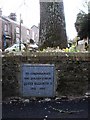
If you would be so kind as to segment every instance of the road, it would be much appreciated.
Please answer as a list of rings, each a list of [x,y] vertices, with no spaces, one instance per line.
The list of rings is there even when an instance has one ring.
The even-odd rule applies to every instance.
[[[41,118],[41,120],[47,120],[51,118],[54,120],[57,118],[60,120],[60,118],[64,118],[64,120],[67,120],[67,118],[73,118],[72,120],[76,119],[77,118],[81,118],[81,120],[85,118],[87,119],[88,117],[89,106],[88,108],[90,102],[89,98],[84,98],[80,99],[70,100],[58,99],[54,100],[48,99],[42,100],[38,99],[40,100],[32,100],[26,99],[22,101],[16,100],[12,100],[8,102],[3,102],[2,107],[2,114],[3,120],[5,119],[6,120],[5,118],[12,118],[10,119],[16,118],[16,120],[18,120],[20,118],[26,118],[26,120],[29,118],[31,120],[31,119],[35,120],[37,118]]]

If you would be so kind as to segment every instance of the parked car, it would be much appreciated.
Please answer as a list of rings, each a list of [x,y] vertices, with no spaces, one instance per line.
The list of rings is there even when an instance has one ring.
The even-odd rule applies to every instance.
[[[17,43],[5,49],[5,52],[19,52],[20,50],[19,49],[19,45],[20,47],[19,43]],[[25,45],[21,43],[21,51],[24,51],[26,49]]]
[[[28,46],[28,50],[33,51],[38,49],[38,45],[36,43],[32,44],[30,43]]]

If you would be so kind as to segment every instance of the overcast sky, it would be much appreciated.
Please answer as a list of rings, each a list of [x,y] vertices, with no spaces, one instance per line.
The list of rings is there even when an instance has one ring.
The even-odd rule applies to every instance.
[[[3,11],[3,15],[9,16],[8,15],[12,12],[16,12],[18,19],[19,21],[20,12],[22,15],[22,17],[24,24],[30,28],[33,25],[38,25],[40,20],[40,11],[39,0],[0,0],[0,7],[1,7]],[[73,39],[77,34],[75,29],[74,24],[76,20],[76,16],[79,11],[79,9],[83,9],[82,4],[83,4],[85,0],[63,0],[64,2],[64,9],[65,15],[66,25],[67,37],[68,35],[69,39]]]

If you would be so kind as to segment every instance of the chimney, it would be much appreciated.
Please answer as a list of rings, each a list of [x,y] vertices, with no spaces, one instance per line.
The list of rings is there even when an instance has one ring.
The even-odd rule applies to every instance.
[[[2,9],[0,7],[0,18],[2,15]]]
[[[13,20],[14,21],[18,20],[16,18],[16,13],[10,13],[9,18]]]

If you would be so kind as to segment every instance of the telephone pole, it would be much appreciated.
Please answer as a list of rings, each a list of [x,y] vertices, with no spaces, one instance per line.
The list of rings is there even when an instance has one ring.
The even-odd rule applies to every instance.
[[[20,29],[18,30],[20,30],[19,34],[20,32],[20,36],[19,47],[20,52],[21,50],[21,24],[22,22],[21,17],[21,13],[20,15]]]

